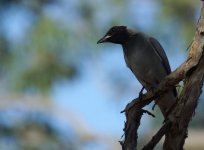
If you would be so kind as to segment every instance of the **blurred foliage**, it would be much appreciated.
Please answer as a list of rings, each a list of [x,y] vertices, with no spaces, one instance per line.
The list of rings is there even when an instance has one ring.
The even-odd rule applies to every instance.
[[[69,128],[65,131],[60,131],[60,130],[56,125],[56,121],[59,121],[55,118],[54,118],[43,112],[34,112],[17,108],[14,108],[6,110],[1,110],[0,115],[0,121],[1,119],[0,126],[0,149],[5,150],[61,150],[59,149],[68,150],[74,150],[78,149],[79,145],[77,146],[75,141],[73,141],[77,139],[73,133]],[[7,120],[11,120],[10,122]]]
[[[66,53],[70,49],[66,43],[68,40],[69,36],[67,31],[60,28],[55,23],[46,18],[43,19],[37,24],[33,30],[29,35],[26,40],[26,44],[22,43],[21,48],[28,58],[23,61],[27,63],[24,67],[25,67],[20,74],[18,74],[16,79],[14,79],[18,82],[13,85],[18,89],[22,89],[26,90],[28,88],[37,88],[41,91],[45,91],[49,90],[52,85],[52,81],[59,80],[62,78],[73,78],[76,74],[76,68],[71,65],[69,61],[64,60]],[[19,59],[23,57],[21,55]]]
[[[30,31],[25,34],[25,37],[22,42],[18,43],[11,41],[1,32],[0,37],[0,45],[1,43],[0,50],[1,54],[0,56],[2,77],[7,79],[9,85],[12,89],[25,91],[26,90],[33,89],[38,91],[42,93],[48,92],[54,80],[59,80],[62,78],[73,78],[76,74],[76,67],[65,56],[67,55],[70,48],[67,41],[69,41],[69,31],[59,26],[59,24],[46,16],[42,14],[37,14],[37,20],[35,20],[34,24],[30,27]],[[5,5],[5,10],[12,5],[21,5],[27,9],[32,12],[38,9],[39,11],[43,9],[43,6],[54,1],[42,1],[37,1],[2,1],[1,3]],[[1,11],[5,11],[2,8]]]
[[[161,0],[162,8],[164,12],[165,10],[166,14],[174,16],[174,18],[178,19],[182,21],[187,21],[187,20],[192,22],[196,19],[194,19],[195,15],[195,10],[197,7],[196,2],[192,1],[184,0],[176,1],[178,0]]]
[[[165,20],[169,20],[169,18],[173,19],[179,27],[179,28],[182,32],[184,38],[187,39],[188,43],[191,41],[194,34],[195,30],[196,19],[196,12],[198,9],[198,3],[197,1],[185,0],[159,0],[161,4],[162,12],[164,12],[164,14],[162,14],[162,18]]]
[[[1,67],[0,71],[4,70],[3,69],[2,67],[4,67],[8,65],[10,59],[11,53],[9,50],[9,44],[7,40],[3,37],[0,35],[0,65],[1,63],[0,67]]]

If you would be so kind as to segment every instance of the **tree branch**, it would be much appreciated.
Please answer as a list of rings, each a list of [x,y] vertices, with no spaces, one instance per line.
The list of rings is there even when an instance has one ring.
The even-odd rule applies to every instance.
[[[177,102],[175,106],[170,113],[167,119],[171,124],[169,131],[165,133],[166,135],[164,146],[164,149],[169,150],[179,150],[183,149],[183,145],[187,134],[187,128],[190,120],[195,110],[197,103],[199,97],[201,93],[201,89],[203,81],[204,73],[204,58],[202,57],[204,44],[204,5],[201,11],[201,15],[198,22],[195,35],[192,43],[190,47],[190,50],[188,58],[184,63],[173,72],[162,80],[159,85],[157,89],[152,93],[149,92],[143,95],[143,101],[138,101],[138,98],[129,103],[126,107],[124,111],[126,116],[126,121],[124,130],[125,134],[125,138],[123,142],[121,142],[122,148],[124,150],[135,150],[137,147],[137,137],[138,139],[137,131],[139,127],[141,118],[143,113],[142,108],[152,102],[152,100],[162,95],[169,90],[173,89],[175,85],[179,83],[181,80],[185,79],[184,85],[184,89],[183,89],[180,97]],[[150,145],[152,149],[157,144],[159,139],[164,135],[164,129],[166,129],[166,126],[163,126],[157,133],[149,143],[144,148]],[[158,137],[155,141],[155,137]]]

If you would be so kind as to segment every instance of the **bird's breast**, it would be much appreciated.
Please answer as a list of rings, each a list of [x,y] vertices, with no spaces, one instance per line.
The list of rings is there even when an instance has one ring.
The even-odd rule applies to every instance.
[[[159,57],[155,54],[150,45],[143,43],[135,43],[130,46],[124,47],[123,46],[125,60],[127,65],[131,70],[137,78],[139,80],[146,81],[146,83],[150,83],[154,84],[160,80],[160,79],[166,75],[166,73],[162,64],[158,58]]]

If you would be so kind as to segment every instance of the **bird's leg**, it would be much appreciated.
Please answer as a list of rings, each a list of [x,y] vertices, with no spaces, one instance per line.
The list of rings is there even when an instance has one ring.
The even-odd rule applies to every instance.
[[[142,101],[143,92],[144,88],[144,86],[143,86],[139,93],[139,100]]]

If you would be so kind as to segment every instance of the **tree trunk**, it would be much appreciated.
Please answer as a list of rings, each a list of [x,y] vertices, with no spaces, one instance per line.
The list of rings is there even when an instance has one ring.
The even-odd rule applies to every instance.
[[[164,150],[182,150],[185,142],[185,138],[187,137],[188,127],[188,125],[195,111],[198,101],[200,95],[202,91],[202,88],[204,76],[204,60],[203,53],[198,64],[190,70],[189,71],[186,75],[185,81],[184,83],[184,87],[179,98],[177,105],[176,105],[174,110],[170,116],[170,120],[172,121],[172,126],[168,133],[166,135],[164,146]],[[196,53],[197,49],[199,49],[203,50],[204,32],[204,6],[203,6],[201,11],[201,15],[200,19],[198,23],[197,30],[194,39],[195,40],[194,45],[191,46],[191,52],[195,51]],[[198,55],[195,53],[191,53],[194,57]]]

